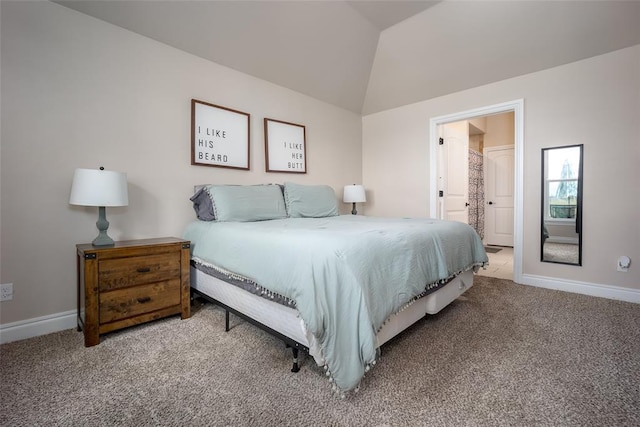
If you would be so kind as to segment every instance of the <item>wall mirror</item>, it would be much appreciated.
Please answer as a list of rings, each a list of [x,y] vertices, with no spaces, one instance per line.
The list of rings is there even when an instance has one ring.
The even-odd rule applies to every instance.
[[[582,210],[583,144],[577,145],[547,148],[542,149],[542,160],[541,243],[541,261],[574,265],[582,265]]]

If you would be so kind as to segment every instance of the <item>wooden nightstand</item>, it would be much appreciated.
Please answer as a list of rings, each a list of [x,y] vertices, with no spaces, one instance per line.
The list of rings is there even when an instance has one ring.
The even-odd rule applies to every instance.
[[[176,314],[181,314],[182,319],[190,318],[190,242],[175,238],[159,238],[116,242],[114,246],[104,247],[95,247],[91,244],[77,244],[78,302],[78,330],[84,330],[85,346],[99,345],[101,334]]]

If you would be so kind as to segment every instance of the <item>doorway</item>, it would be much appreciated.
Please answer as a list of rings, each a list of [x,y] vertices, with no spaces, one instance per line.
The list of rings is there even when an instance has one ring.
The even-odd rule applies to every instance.
[[[510,162],[513,172],[513,180],[500,184],[504,187],[511,187],[513,195],[513,207],[508,211],[504,210],[500,212],[503,222],[512,232],[513,248],[504,247],[488,253],[492,267],[500,267],[501,273],[497,276],[511,279],[518,283],[522,283],[522,275],[523,199],[522,195],[523,187],[523,113],[523,100],[517,100],[511,102],[490,106],[430,119],[430,216],[440,218],[445,218],[444,204],[440,200],[439,187],[442,183],[440,178],[444,171],[442,165],[446,165],[448,161],[443,162],[438,150],[444,125],[462,121],[471,121],[480,117],[491,116],[504,113],[513,113],[513,138],[514,144]],[[506,269],[510,269],[509,277],[504,277]]]

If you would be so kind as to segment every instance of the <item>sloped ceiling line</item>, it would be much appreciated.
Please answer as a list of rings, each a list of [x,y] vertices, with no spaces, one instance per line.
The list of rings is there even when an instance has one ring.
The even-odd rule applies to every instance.
[[[83,0],[79,1],[54,1],[59,4],[225,66],[360,114],[369,114],[587,58],[640,43],[640,1],[563,1],[559,2],[519,1],[204,1],[178,0],[154,2],[142,0],[119,1]]]

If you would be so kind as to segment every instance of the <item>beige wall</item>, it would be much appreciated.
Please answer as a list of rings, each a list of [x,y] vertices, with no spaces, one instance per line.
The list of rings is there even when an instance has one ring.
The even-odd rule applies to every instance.
[[[473,149],[481,153],[484,147],[489,147],[511,145],[515,145],[514,112],[512,112],[483,116],[448,124],[445,126],[452,126],[464,133],[469,133],[469,148]],[[472,130],[472,126],[483,133],[479,134],[473,134]]]
[[[533,275],[640,290],[640,192],[635,189],[640,181],[640,146],[638,140],[640,126],[640,44],[632,47],[578,62],[370,115],[363,117],[363,183],[371,192],[366,214],[386,216],[429,216],[429,120],[433,118],[524,98],[523,243],[523,274]],[[539,263],[541,178],[540,148],[584,143],[584,180],[583,267]],[[623,254],[629,256],[637,265],[627,273],[616,272],[616,259]]]
[[[462,121],[461,121],[450,123],[445,124],[444,126],[451,129],[455,130],[460,133],[469,135],[469,121],[465,120],[464,120]]]
[[[484,136],[484,147],[488,147],[510,145],[515,145],[514,118],[514,112],[509,112],[507,113],[499,114],[488,116],[486,118],[486,130]]]
[[[71,206],[67,203],[74,168],[105,168],[128,173],[130,198],[128,207],[107,209],[110,235],[116,240],[180,235],[185,225],[195,217],[189,199],[194,183],[256,183],[294,181],[307,184],[324,183],[333,186],[341,198],[343,185],[361,181],[361,116],[199,58],[49,2],[2,2],[1,146],[1,283],[14,283],[14,300],[0,303],[1,324],[74,310],[76,303],[76,273],[75,244],[91,241],[96,235],[97,209]],[[251,113],[251,172],[190,165],[190,100],[194,98]],[[279,119],[306,125],[308,174],[264,173],[263,117]],[[344,205],[344,214],[351,209]]]
[[[477,135],[470,135],[469,138],[469,148],[476,151],[480,153],[482,153],[483,141],[483,135],[479,134]]]
[[[485,133],[487,128],[487,116],[481,116],[483,117],[479,117],[471,118],[468,120],[470,125],[476,128],[478,132]]]

